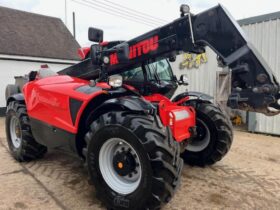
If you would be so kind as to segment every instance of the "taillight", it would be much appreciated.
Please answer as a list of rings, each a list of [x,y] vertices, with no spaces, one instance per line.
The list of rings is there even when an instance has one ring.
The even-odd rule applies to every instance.
[[[173,111],[174,117],[175,115],[175,120],[177,121],[189,118],[189,116],[190,116],[188,111],[184,110],[179,110],[181,111]]]

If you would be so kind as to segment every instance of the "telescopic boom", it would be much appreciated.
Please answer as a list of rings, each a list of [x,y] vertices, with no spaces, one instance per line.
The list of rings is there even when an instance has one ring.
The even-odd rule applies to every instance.
[[[160,59],[173,57],[183,52],[199,53],[204,52],[206,46],[210,47],[217,55],[220,64],[227,66],[231,69],[232,77],[232,89],[228,101],[228,106],[232,108],[263,113],[269,115],[279,114],[280,106],[278,102],[280,98],[279,89],[279,84],[268,65],[247,38],[238,24],[231,16],[223,6],[219,5],[196,15],[192,15],[186,5],[182,5],[181,10],[181,17],[168,24],[158,28],[126,42],[124,42],[110,49],[103,50],[99,45],[93,45],[91,49],[91,54],[96,53],[89,58],[80,63],[60,72],[60,74],[64,74],[85,79],[98,79],[101,69],[106,71],[108,75],[116,74],[127,71],[133,67],[139,66],[144,62],[150,62]],[[125,62],[120,56],[117,49],[123,49],[129,45],[129,57]],[[100,61],[95,60],[99,57]],[[92,57],[96,58],[93,61]]]

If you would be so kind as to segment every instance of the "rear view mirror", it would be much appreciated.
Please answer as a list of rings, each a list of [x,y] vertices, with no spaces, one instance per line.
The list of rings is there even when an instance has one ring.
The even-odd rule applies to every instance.
[[[90,27],[88,31],[88,39],[93,42],[99,42],[97,43],[103,42],[103,30],[91,27]]]
[[[117,44],[116,49],[117,55],[119,62],[125,62],[129,60],[129,47],[128,43],[123,43],[118,45]]]
[[[181,75],[179,82],[180,85],[185,85],[185,86],[189,85],[189,80],[187,75],[186,74],[182,74],[184,75]]]

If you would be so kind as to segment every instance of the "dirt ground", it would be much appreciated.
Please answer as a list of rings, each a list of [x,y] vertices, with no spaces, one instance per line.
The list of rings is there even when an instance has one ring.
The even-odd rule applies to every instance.
[[[163,210],[211,209],[268,209],[272,210],[280,209],[280,138],[246,133],[242,132],[235,132],[234,142],[231,150],[227,156],[220,162],[212,167],[202,168],[185,166],[183,170],[182,184],[172,201]],[[95,210],[104,209],[95,197],[94,187],[88,184],[88,180],[86,172],[83,168],[81,161],[75,157],[56,151],[49,152],[44,159],[32,162],[20,164],[13,160],[8,151],[4,131],[4,119],[0,117],[0,209],[32,209],[36,210],[41,209],[62,209],[66,210],[71,209],[91,209]]]

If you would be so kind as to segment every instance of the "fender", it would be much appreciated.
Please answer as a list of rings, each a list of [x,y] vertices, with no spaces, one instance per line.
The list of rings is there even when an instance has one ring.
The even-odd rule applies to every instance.
[[[102,114],[111,110],[125,110],[135,112],[139,112],[143,114],[154,114],[155,107],[149,102],[140,96],[136,95],[132,92],[128,93],[126,89],[122,89],[117,91],[108,91],[107,94],[101,94],[97,96],[92,98],[85,106],[80,107],[79,113],[75,124],[79,131],[81,127],[87,127],[89,123],[90,123],[96,119]]]
[[[78,123],[78,132],[76,135],[76,140],[73,146],[81,157],[83,157],[82,150],[85,144],[84,140],[84,136],[88,128],[93,121],[99,118],[103,114],[109,111],[124,111],[126,110],[131,112],[135,112],[141,114],[154,114],[156,109],[151,103],[138,96],[124,96],[116,98],[110,98],[110,99],[100,96],[102,98],[98,99],[94,98],[84,109],[81,114],[81,118]],[[92,109],[92,105],[97,103],[101,104],[94,109]]]
[[[180,105],[186,101],[189,100],[189,97],[193,97],[200,101],[208,102],[212,103],[212,102],[214,98],[214,97],[211,96],[207,94],[199,92],[191,91],[189,92],[185,92],[180,94],[175,97],[172,101],[178,104],[179,105]]]
[[[141,114],[154,114],[156,109],[151,103],[138,96],[124,96],[122,97],[109,99],[104,102],[93,111],[90,113],[86,120],[86,124],[85,125],[87,126],[93,121],[98,118],[102,114],[111,110],[125,111],[137,112]]]
[[[111,99],[105,102],[102,106],[115,105],[119,106],[130,111],[143,112],[148,113],[152,113],[152,112],[155,108],[151,103],[147,101],[140,97],[136,96],[128,96],[124,97]]]
[[[21,93],[17,93],[19,94],[15,94],[13,95],[8,97],[7,102],[7,107],[9,103],[13,101],[17,101],[21,103],[25,103],[24,95]]]

